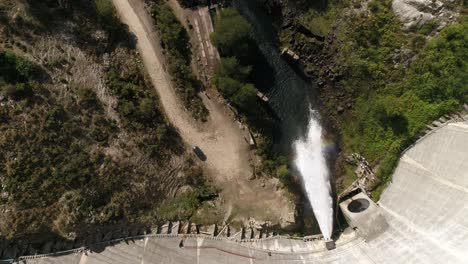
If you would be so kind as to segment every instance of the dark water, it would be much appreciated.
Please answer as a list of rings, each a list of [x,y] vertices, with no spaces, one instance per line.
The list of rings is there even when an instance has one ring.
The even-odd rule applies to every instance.
[[[256,87],[267,95],[270,99],[269,103],[271,107],[280,120],[280,130],[275,140],[275,150],[284,154],[289,155],[293,154],[293,142],[307,134],[308,125],[311,118],[311,108],[316,110],[317,102],[316,87],[315,83],[305,79],[299,74],[293,68],[280,54],[279,45],[277,39],[278,35],[273,23],[273,19],[260,7],[255,0],[233,0],[233,4],[245,18],[249,21],[253,28],[253,37],[260,51],[261,55],[257,58],[253,74]],[[295,219],[303,223],[303,230],[304,234],[315,234],[320,232],[317,221],[312,211],[311,204],[305,201],[302,206],[302,219]]]
[[[277,41],[277,33],[271,17],[261,8],[257,5],[257,1],[253,0],[234,0],[233,4],[245,18],[249,21],[253,28],[253,37],[261,53],[254,67],[255,84],[261,91],[266,93],[270,100],[269,104],[281,121],[281,136],[276,138],[274,143],[277,149],[284,153],[290,153],[293,141],[300,136],[305,134],[310,117],[310,107],[314,108],[315,95],[315,84],[303,78],[281,57]]]

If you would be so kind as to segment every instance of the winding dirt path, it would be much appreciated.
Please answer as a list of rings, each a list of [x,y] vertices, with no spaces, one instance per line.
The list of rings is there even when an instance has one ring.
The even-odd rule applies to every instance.
[[[259,180],[248,180],[253,175],[249,160],[249,149],[238,126],[230,115],[226,107],[208,98],[204,94],[200,94],[206,107],[209,111],[209,117],[207,122],[203,124],[198,123],[185,111],[174,90],[169,76],[165,70],[158,36],[149,14],[145,10],[143,1],[137,0],[112,0],[122,21],[129,26],[129,30],[136,36],[139,51],[153,84],[156,89],[165,112],[169,120],[178,130],[184,141],[191,145],[198,145],[207,156],[204,169],[222,191],[220,195],[226,204],[226,208],[234,208],[237,219],[244,219],[249,216],[257,219],[277,221],[281,218],[288,218],[292,215],[290,204],[276,188],[276,183],[272,180],[266,182],[264,188]]]

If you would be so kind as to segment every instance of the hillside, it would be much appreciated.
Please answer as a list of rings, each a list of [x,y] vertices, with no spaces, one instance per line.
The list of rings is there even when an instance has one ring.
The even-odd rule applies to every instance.
[[[464,3],[445,1],[414,7],[412,1],[398,0],[349,1],[257,0],[274,19],[272,49],[267,52],[254,35],[259,26],[245,19],[245,14],[231,7],[214,11],[207,7],[182,10],[175,1],[90,0],[0,0],[0,245],[41,245],[49,240],[83,244],[116,230],[115,236],[123,236],[131,230],[147,230],[164,221],[188,220],[204,224],[218,223],[291,229],[301,227],[308,233],[317,229],[306,200],[301,196],[303,187],[291,152],[282,152],[280,138],[302,124],[300,107],[307,108],[308,96],[317,93],[320,102],[315,105],[329,131],[317,133],[317,138],[340,146],[341,153],[334,167],[333,192],[339,194],[350,186],[363,188],[377,200],[388,183],[401,153],[439,117],[459,111],[468,100],[467,50],[468,26]],[[262,51],[278,62],[266,78],[261,76]],[[290,98],[300,88],[302,101],[280,100],[283,111],[271,107],[279,97]],[[204,46],[208,42],[217,50],[208,67]],[[189,149],[196,147],[206,157],[198,159]],[[291,127],[282,126],[290,119],[278,117],[276,112],[291,117]],[[201,68],[212,77],[197,80]],[[272,79],[259,86],[257,78]],[[210,21],[210,12],[218,12]],[[276,93],[263,94],[277,88]]]
[[[166,120],[152,86],[144,72],[140,57],[135,47],[135,39],[119,21],[111,2],[107,0],[85,1],[66,1],[0,0],[0,181],[1,185],[0,216],[0,243],[17,241],[42,242],[57,238],[75,240],[89,239],[90,235],[124,227],[146,227],[167,219],[189,218],[200,204],[214,194],[214,189],[207,185],[201,171],[185,150],[185,146],[177,132]]]
[[[372,192],[376,201],[388,182],[401,152],[425,131],[427,125],[442,116],[460,111],[468,100],[467,51],[467,29],[466,6],[460,1],[417,1],[382,0],[362,1],[330,0],[319,1],[297,0],[284,1],[266,0],[260,2],[276,20],[279,48],[284,48],[296,56],[294,63],[300,71],[318,83],[322,106],[321,112],[333,123],[341,138],[342,155],[338,161],[335,180],[338,194],[364,175],[357,173],[352,154],[356,153],[368,161],[376,177],[371,176],[363,187]]]

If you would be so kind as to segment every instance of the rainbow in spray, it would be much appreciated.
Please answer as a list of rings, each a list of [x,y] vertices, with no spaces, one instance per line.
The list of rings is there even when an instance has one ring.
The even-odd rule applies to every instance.
[[[323,236],[327,240],[331,238],[333,227],[333,201],[331,195],[331,188],[330,183],[329,170],[326,162],[325,153],[327,146],[322,136],[322,130],[315,111],[311,110],[311,116],[309,122],[307,134],[303,137],[294,142],[295,158],[295,165],[301,175],[306,193],[309,200]]]

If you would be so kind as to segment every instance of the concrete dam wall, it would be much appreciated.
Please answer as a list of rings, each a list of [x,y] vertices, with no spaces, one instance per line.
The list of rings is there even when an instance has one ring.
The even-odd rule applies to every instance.
[[[421,139],[403,154],[393,176],[393,181],[384,192],[380,201],[376,205],[365,202],[365,197],[352,198],[341,205],[349,219],[351,227],[341,234],[336,241],[336,249],[326,250],[323,240],[294,239],[276,236],[263,237],[259,239],[243,239],[223,236],[223,238],[200,234],[189,234],[151,235],[106,246],[102,245],[57,256],[22,257],[26,263],[115,264],[183,263],[327,263],[468,263],[468,121],[458,121],[445,123]],[[370,215],[360,218],[365,213]]]

